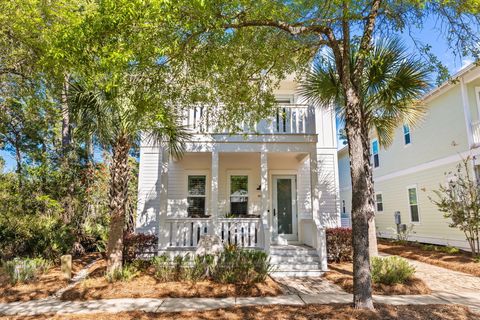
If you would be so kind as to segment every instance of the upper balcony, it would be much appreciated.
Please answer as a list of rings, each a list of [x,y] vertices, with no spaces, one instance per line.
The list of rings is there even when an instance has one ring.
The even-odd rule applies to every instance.
[[[261,120],[252,126],[242,123],[238,125],[239,129],[233,134],[287,135],[298,135],[315,134],[315,111],[314,107],[302,104],[281,104],[276,106],[272,116]],[[232,133],[219,129],[213,124],[209,123],[209,119],[205,107],[198,106],[189,110],[184,118],[183,125],[190,129],[195,134],[223,134],[227,135]]]

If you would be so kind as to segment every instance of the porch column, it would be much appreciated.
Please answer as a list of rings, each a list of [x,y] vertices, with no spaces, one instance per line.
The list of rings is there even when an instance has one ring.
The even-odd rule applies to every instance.
[[[166,149],[161,147],[160,150],[160,158],[159,183],[160,181],[159,190],[159,194],[160,204],[158,216],[159,226],[157,237],[159,242],[159,249],[166,249],[168,245],[170,234],[169,235],[170,230],[167,230],[166,219],[167,219],[168,201],[168,176],[169,154]]]
[[[312,213],[312,217],[316,231],[316,249],[320,259],[321,263],[321,269],[326,271],[327,269],[326,237],[325,230],[325,225],[324,220],[320,211],[320,177],[319,173],[321,172],[320,167],[321,163],[319,163],[317,155],[316,148],[310,154],[310,169],[311,177],[310,175],[311,191]]]
[[[266,253],[269,253],[270,245],[270,239],[271,235],[270,228],[268,210],[269,206],[268,199],[269,201],[268,170],[268,156],[267,152],[262,151],[260,155],[261,175],[261,216],[262,224],[264,235],[264,249]]]
[[[210,227],[209,234],[220,235],[218,225],[218,193],[219,177],[218,179],[219,173],[219,153],[214,149],[211,155],[211,189],[210,196],[211,200],[210,207],[210,214],[212,218],[212,224]]]

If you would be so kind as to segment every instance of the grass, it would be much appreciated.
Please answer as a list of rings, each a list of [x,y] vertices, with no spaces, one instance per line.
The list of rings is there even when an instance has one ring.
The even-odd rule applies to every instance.
[[[446,247],[436,250],[434,246],[424,245],[411,242],[404,244],[399,244],[389,240],[383,239],[379,239],[378,247],[379,251],[390,254],[423,262],[456,271],[467,273],[476,276],[480,277],[480,264],[476,258],[471,256],[469,253],[461,251],[457,252]]]
[[[131,319],[143,320],[152,319],[188,319],[192,320],[229,319],[233,320],[250,319],[263,319],[296,320],[319,319],[354,320],[448,320],[452,319],[461,320],[478,320],[480,315],[473,313],[463,306],[455,305],[409,305],[397,306],[380,304],[376,305],[376,311],[356,310],[347,304],[330,304],[328,305],[304,305],[300,306],[278,305],[254,306],[235,307],[203,311],[156,313],[149,313],[137,311],[133,312],[88,314],[76,315],[44,315],[40,316],[0,318],[13,320],[22,319],[30,320],[37,319],[51,319],[58,320],[62,319],[77,320],[108,320]]]
[[[155,270],[151,268],[141,272],[141,274],[128,281],[120,281],[111,283],[104,277],[106,268],[105,261],[101,260],[92,267],[92,272],[87,279],[75,287],[65,292],[60,299],[65,300],[88,300],[118,298],[149,298],[182,297],[186,298],[201,297],[209,298],[214,297],[255,296],[275,296],[283,293],[280,287],[276,282],[269,278],[265,282],[248,285],[222,284],[211,281],[199,281],[195,282],[185,281],[170,281],[166,282],[158,280],[155,276]]]
[[[402,284],[397,283],[392,285],[380,284],[373,284],[373,293],[379,295],[411,295],[430,294],[431,292],[430,288],[420,279],[415,277],[413,277]],[[329,265],[329,271],[323,276],[328,280],[336,284],[349,293],[353,293],[353,280],[352,263],[335,263]]]

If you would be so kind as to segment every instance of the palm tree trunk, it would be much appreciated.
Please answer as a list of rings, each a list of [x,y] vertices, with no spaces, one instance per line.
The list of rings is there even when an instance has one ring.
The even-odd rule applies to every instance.
[[[69,81],[68,83],[69,75],[65,74],[63,83],[62,87],[61,98],[61,104],[62,126],[61,132],[62,152],[64,158],[69,150],[71,144],[70,125],[70,117],[68,105],[68,98]]]
[[[123,234],[125,225],[126,215],[125,209],[128,203],[128,189],[130,173],[130,169],[128,163],[128,157],[131,146],[130,141],[126,135],[118,137],[113,147],[112,161],[110,171],[111,179],[110,183],[109,204],[111,215],[109,235],[107,250],[107,272],[112,272],[122,268],[123,242]]]
[[[352,233],[354,285],[354,302],[355,308],[369,309],[373,309],[372,290],[370,267],[369,238],[369,223],[374,217],[372,173],[370,162],[370,152],[368,136],[368,132],[361,113],[360,100],[354,89],[346,90],[347,96],[346,129],[349,147],[350,165],[352,189]]]

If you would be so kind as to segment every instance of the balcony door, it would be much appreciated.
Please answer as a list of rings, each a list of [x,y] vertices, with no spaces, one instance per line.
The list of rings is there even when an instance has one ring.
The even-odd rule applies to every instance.
[[[273,212],[274,242],[282,244],[286,244],[289,240],[293,241],[298,240],[297,215],[296,186],[296,177],[293,175],[281,175],[277,176],[273,176],[272,179],[273,188],[272,193],[273,198],[272,205]]]

